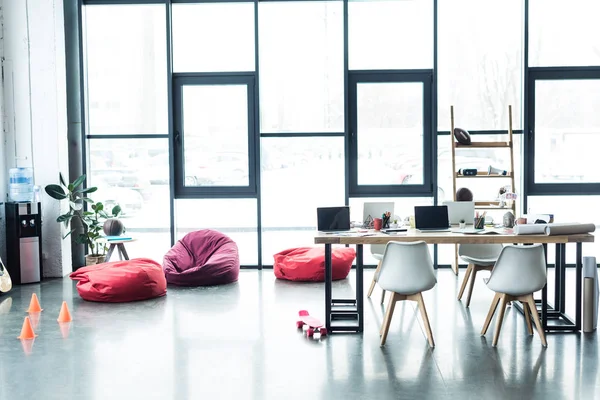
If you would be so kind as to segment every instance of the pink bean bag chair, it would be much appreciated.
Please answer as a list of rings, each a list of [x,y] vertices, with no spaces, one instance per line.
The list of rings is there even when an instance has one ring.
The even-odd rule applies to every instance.
[[[163,262],[163,270],[168,283],[183,286],[200,286],[226,284],[237,281],[240,267],[238,248],[235,242],[225,234],[212,230],[202,230],[189,233],[176,243],[165,256]]]
[[[160,265],[155,261],[144,258],[135,258],[137,259],[110,262],[83,267],[70,274],[71,279],[78,282],[76,286],[79,294],[84,300],[102,302],[125,302],[149,299],[165,295],[167,290],[165,278]]]
[[[281,279],[295,281],[318,282],[324,281],[325,267],[324,246],[317,247],[304,247],[288,249],[274,255],[275,262],[273,267],[276,278]],[[335,280],[345,279],[348,275],[356,254],[354,248],[336,247],[332,249],[332,279]]]

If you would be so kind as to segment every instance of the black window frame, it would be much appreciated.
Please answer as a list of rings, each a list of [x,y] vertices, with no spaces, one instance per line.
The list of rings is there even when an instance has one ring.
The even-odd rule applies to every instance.
[[[172,87],[173,95],[173,124],[174,130],[172,140],[172,145],[174,149],[174,171],[175,179],[173,183],[175,190],[175,199],[229,198],[256,198],[258,193],[256,139],[255,107],[256,103],[256,80],[254,71],[243,73],[222,73],[216,74],[204,73],[200,74],[190,73],[174,74]],[[185,186],[184,169],[184,152],[185,148],[183,126],[183,110],[182,87],[187,86],[199,86],[202,85],[246,85],[248,89],[247,97],[248,117],[248,134],[247,138],[248,154],[248,186]]]
[[[429,69],[421,70],[389,70],[349,71],[348,76],[349,124],[348,142],[350,147],[349,168],[349,197],[434,197],[433,187],[434,179],[432,175],[433,165],[434,138],[437,132],[433,130],[434,115],[433,110],[434,95],[433,90],[433,70]],[[416,185],[358,185],[358,176],[357,107],[357,84],[362,83],[401,83],[422,82],[423,84],[423,183]]]
[[[543,81],[556,80],[560,81],[573,80],[600,80],[600,67],[528,67],[527,88],[527,98],[525,115],[527,116],[527,136],[524,142],[524,152],[526,159],[523,164],[524,172],[523,170],[524,184],[525,188],[524,193],[528,196],[571,195],[585,195],[600,194],[600,182],[596,183],[535,183],[535,102],[536,96],[535,89],[536,81]]]

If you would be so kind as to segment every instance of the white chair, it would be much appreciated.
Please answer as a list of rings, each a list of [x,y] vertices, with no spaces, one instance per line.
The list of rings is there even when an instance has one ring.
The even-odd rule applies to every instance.
[[[458,296],[458,300],[461,300],[468,281],[471,277],[466,307],[469,307],[477,272],[485,270],[491,271],[497,259],[503,248],[503,244],[463,244],[459,246],[458,255],[469,264],[468,265],[460,290]]]
[[[435,346],[423,298],[421,293],[434,287],[437,282],[434,271],[432,259],[427,244],[423,241],[409,243],[389,242],[386,247],[378,278],[378,282],[382,289],[393,292],[380,330],[381,339],[380,346],[385,344],[396,302],[403,300],[409,300],[416,301],[422,317],[430,347]]]
[[[372,256],[379,261],[376,269],[369,289],[367,293],[367,297],[370,297],[377,282],[379,275],[381,267],[381,261],[383,258],[383,253],[384,255],[386,245],[380,244],[371,244],[370,248]],[[381,304],[383,304],[385,297],[385,290],[383,290],[381,297]]]
[[[523,310],[529,335],[533,334],[531,323],[531,314],[544,347],[547,347],[545,333],[541,324],[533,296],[534,292],[541,290],[546,285],[546,266],[544,250],[541,244],[525,246],[508,245],[504,247],[487,282],[487,287],[496,292],[480,335],[485,335],[500,300],[501,304],[496,321],[496,325],[493,340],[493,346],[497,345],[499,335],[503,320],[506,304],[511,301],[520,301],[523,305]]]

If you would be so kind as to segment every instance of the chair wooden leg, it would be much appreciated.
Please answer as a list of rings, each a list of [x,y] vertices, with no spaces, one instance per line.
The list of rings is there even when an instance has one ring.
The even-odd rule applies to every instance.
[[[506,305],[508,301],[508,295],[504,294],[502,294],[500,309],[498,314],[496,318],[496,325],[492,344],[494,347],[496,346],[498,341],[501,328],[505,312]]]
[[[488,329],[491,322],[491,320],[494,314],[502,295],[498,293],[496,293],[491,305],[489,311],[485,320],[483,328],[481,332],[481,336],[485,335]]]
[[[523,312],[525,319],[526,324],[528,333],[529,335],[533,335],[530,312],[528,303],[525,301],[521,301],[521,302],[523,306]]]
[[[458,248],[458,244],[455,244],[454,246],[455,250],[454,255],[454,262],[451,266],[452,270],[457,277],[459,273]]]
[[[380,331],[381,337],[380,346],[384,346],[386,341],[393,314],[395,306],[397,299],[397,293],[393,292],[390,298],[388,308],[386,313],[385,318]]]
[[[430,347],[435,347],[435,345],[430,325],[425,305],[422,295],[422,293],[417,293],[419,294],[414,295],[416,301],[417,301],[418,305],[424,325],[428,340]]]
[[[471,298],[476,277],[478,271],[478,267],[477,266],[473,266],[473,268],[470,280],[469,291],[467,297],[466,307],[469,307],[470,305]]]
[[[381,262],[380,260],[373,276],[373,278],[369,289],[367,293],[367,297],[368,299],[371,295],[377,282],[376,277],[378,274],[380,270],[381,266]]]
[[[468,266],[458,295],[458,300],[461,300],[463,294],[470,276],[473,268],[473,264],[468,264]]]
[[[382,289],[381,300],[380,299],[380,304],[383,304],[385,299],[386,291]]]
[[[531,294],[527,296],[527,303],[529,304],[529,308],[531,312],[539,335],[541,339],[542,343],[544,347],[547,347],[547,343],[545,333],[541,323],[533,297],[533,294]]]

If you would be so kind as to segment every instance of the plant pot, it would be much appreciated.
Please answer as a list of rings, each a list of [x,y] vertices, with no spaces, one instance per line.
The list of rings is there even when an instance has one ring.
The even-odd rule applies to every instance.
[[[86,266],[100,264],[105,262],[106,255],[86,255],[85,258],[86,262]]]

